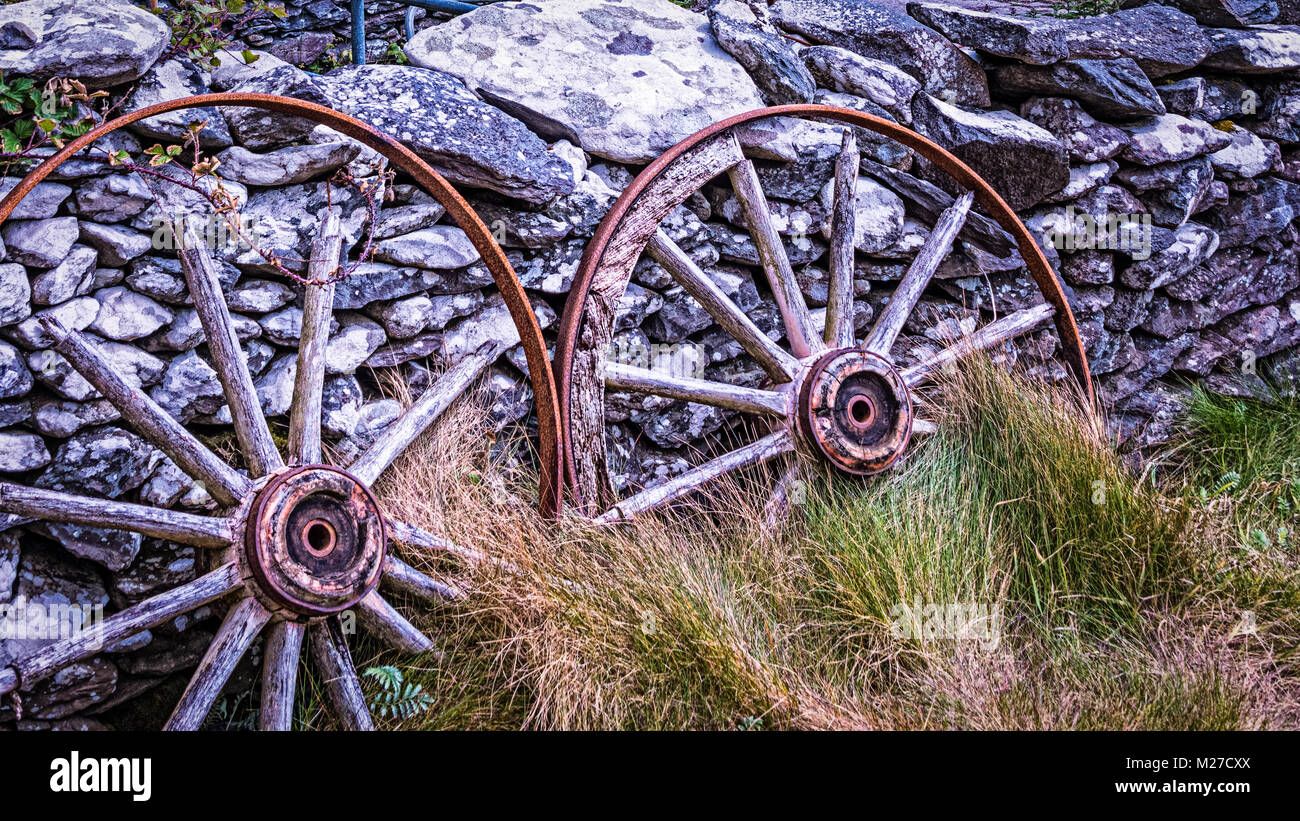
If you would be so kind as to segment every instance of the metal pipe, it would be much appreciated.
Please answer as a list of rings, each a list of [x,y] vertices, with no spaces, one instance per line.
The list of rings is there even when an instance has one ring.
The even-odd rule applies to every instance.
[[[414,25],[413,8],[417,7],[431,11],[452,14],[460,14],[475,10],[479,5],[497,1],[495,0],[481,0],[480,4],[475,4],[453,0],[393,0],[409,7],[405,16],[405,33],[408,40],[414,36]],[[351,18],[351,38],[352,62],[356,65],[364,65],[366,60],[365,45],[365,17],[364,0],[350,0]]]
[[[365,35],[365,17],[364,0],[351,0],[351,39],[352,61],[354,65],[364,65],[366,60]]]

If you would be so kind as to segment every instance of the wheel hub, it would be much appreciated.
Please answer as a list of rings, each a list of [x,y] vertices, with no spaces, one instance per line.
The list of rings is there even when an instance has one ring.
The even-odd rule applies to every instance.
[[[386,546],[386,536],[381,512],[370,490],[348,473],[325,465],[312,465],[293,468],[275,476],[255,497],[250,510],[245,537],[246,556],[257,588],[276,604],[302,616],[316,616],[348,610],[375,587],[381,575]]]
[[[800,433],[812,448],[839,470],[853,475],[868,475],[884,470],[903,453],[910,437],[913,415],[909,392],[899,372],[885,359],[862,349],[839,349],[826,352],[806,371],[800,386],[796,423]]]

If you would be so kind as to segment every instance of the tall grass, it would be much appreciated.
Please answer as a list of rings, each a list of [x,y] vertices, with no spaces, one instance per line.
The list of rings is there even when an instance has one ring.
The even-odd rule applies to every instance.
[[[845,480],[808,464],[801,502],[786,529],[770,533],[763,527],[761,476],[744,476],[713,490],[706,505],[689,504],[618,527],[595,526],[577,518],[542,522],[531,509],[536,483],[512,441],[485,448],[485,416],[473,402],[462,402],[392,468],[377,490],[384,504],[419,525],[519,565],[521,574],[448,566],[439,556],[404,556],[433,574],[453,574],[473,590],[468,602],[431,609],[399,602],[447,654],[408,661],[368,643],[355,653],[361,665],[398,663],[437,700],[430,712],[393,725],[408,728],[670,729],[787,728],[1211,728],[1300,726],[1296,678],[1284,655],[1300,606],[1285,558],[1275,553],[1244,562],[1230,517],[1208,514],[1191,465],[1166,474],[1159,485],[1130,473],[1105,436],[1104,425],[1068,392],[1026,382],[981,362],[950,375],[925,405],[941,427],[892,471],[867,480]],[[993,642],[924,637],[900,629],[899,607],[919,605],[976,604],[1000,615]],[[1246,626],[1242,615],[1253,607],[1263,616]]]

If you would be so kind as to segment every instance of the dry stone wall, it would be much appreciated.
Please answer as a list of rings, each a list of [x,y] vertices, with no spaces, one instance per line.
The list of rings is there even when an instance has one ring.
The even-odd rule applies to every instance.
[[[304,70],[303,36],[340,23],[344,3],[292,3],[287,22],[257,29],[247,44],[261,55],[252,66],[227,53],[215,68],[173,54],[165,24],[126,0],[32,0],[0,7],[0,68],[7,77],[74,77],[108,91],[123,110],[213,89],[296,95],[359,116],[400,139],[458,183],[505,248],[550,336],[588,239],[620,191],[659,153],[707,123],[766,104],[817,101],[864,111],[913,127],[970,163],[1023,215],[1068,287],[1096,377],[1118,433],[1141,447],[1167,436],[1186,380],[1216,380],[1295,357],[1300,335],[1296,216],[1300,216],[1300,18],[1295,1],[1182,0],[1078,20],[999,16],[954,6],[830,0],[708,3],[689,11],[665,0],[541,0],[498,4],[424,29],[405,48],[412,65],[348,66],[318,75]],[[207,200],[183,186],[123,173],[91,155],[73,159],[27,197],[0,235],[0,479],[202,512],[213,502],[164,457],[118,423],[117,413],[51,349],[34,317],[48,313],[89,334],[130,380],[203,436],[221,437],[230,421],[176,259],[158,228],[162,214],[206,213]],[[380,388],[390,373],[421,391],[432,367],[515,330],[476,252],[436,203],[398,176],[372,219],[365,197],[335,176],[381,182],[385,161],[329,128],[242,108],[154,117],[106,141],[142,164],[151,145],[177,141],[193,118],[206,121],[201,142],[256,242],[298,268],[327,201],[340,207],[353,259],[372,236],[373,252],[337,289],[323,423],[337,459],[358,452],[401,410]],[[116,532],[27,522],[0,518],[0,603],[76,604],[111,612],[194,577],[196,558],[188,547]],[[866,134],[857,208],[859,325],[880,309],[954,189],[908,149]],[[214,624],[204,613],[168,624],[25,692],[22,727],[95,727],[128,699],[183,678],[210,640]],[[840,137],[829,126],[776,124],[760,153],[760,174],[810,306],[825,305],[827,190]],[[259,253],[228,238],[218,243],[225,290],[266,411],[275,421],[287,415],[301,315],[301,287],[275,274]],[[908,331],[915,357],[994,315],[1033,305],[1040,297],[1004,238],[991,229],[945,262]],[[729,381],[757,380],[761,373],[659,266],[643,260],[621,304],[614,350],[636,357],[653,350],[694,350],[704,374]],[[664,227],[767,334],[780,339],[780,323],[737,204],[725,186],[712,186],[674,212]],[[716,408],[615,396],[615,458],[619,482],[644,485],[683,469],[688,449],[734,421]],[[486,382],[495,426],[527,425],[532,399],[518,348],[495,363]],[[1049,378],[1064,378],[1048,331],[999,354]],[[0,664],[32,649],[39,639],[0,637]],[[0,726],[14,726],[16,715],[4,705]]]

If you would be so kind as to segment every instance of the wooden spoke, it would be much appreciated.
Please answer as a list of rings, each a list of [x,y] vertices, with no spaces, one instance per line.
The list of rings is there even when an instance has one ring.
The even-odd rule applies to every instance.
[[[288,460],[296,464],[315,464],[321,462],[321,405],[326,366],[325,358],[331,322],[335,283],[327,282],[323,284],[309,284],[305,287],[304,303],[287,449]],[[309,278],[316,281],[327,281],[337,268],[341,257],[342,235],[338,208],[329,208],[322,229],[313,243],[309,268]]]
[[[266,731],[286,731],[291,729],[296,685],[303,640],[306,629],[304,625],[294,622],[281,620],[274,623],[268,631],[264,653],[263,679],[259,715],[259,729]]]
[[[740,204],[783,320],[790,346],[796,357],[803,358],[826,348],[820,336],[815,330],[780,236],[772,222],[768,204],[752,161],[745,158],[728,171],[736,197]]]
[[[70,365],[104,396],[140,434],[165,453],[187,474],[204,485],[205,489],[221,504],[231,506],[252,489],[249,481],[213,453],[143,391],[132,386],[121,376],[119,369],[110,362],[79,332],[69,329],[56,319],[48,316],[41,318],[42,329],[54,340],[54,348],[68,361]]]
[[[79,635],[47,645],[38,651],[14,662],[11,676],[5,676],[6,670],[0,670],[0,696],[15,689],[19,683],[30,684],[53,674],[67,665],[101,652],[106,646],[110,646],[211,602],[239,588],[243,582],[237,565],[232,562],[186,584],[147,599],[117,613]]]
[[[271,617],[270,612],[252,596],[240,600],[228,613],[164,729],[176,731],[196,730],[200,727],[242,656]]]
[[[779,480],[764,508],[764,524],[770,530],[779,530],[795,501],[797,488],[802,480],[802,467],[797,459],[792,459]]]
[[[437,580],[418,570],[389,553],[385,556],[383,577],[380,584],[386,589],[419,598],[427,602],[454,601],[463,600],[467,594],[460,586]]]
[[[948,256],[955,238],[963,226],[974,198],[973,192],[967,192],[943,213],[891,296],[871,330],[865,344],[867,350],[883,357],[887,356],[907,320],[940,264]]]
[[[379,594],[373,591],[361,599],[358,609],[358,617],[361,624],[366,630],[393,648],[406,653],[417,654],[431,651],[434,647],[433,642],[403,616]]]
[[[312,625],[307,632],[313,661],[325,681],[326,691],[335,715],[344,729],[355,731],[373,731],[374,724],[337,616]]]
[[[87,497],[4,482],[0,482],[0,511],[55,523],[63,522],[86,526],[133,532],[204,548],[219,548],[229,546],[234,538],[234,523],[226,518],[200,516],[142,505]]]
[[[792,380],[798,366],[798,361],[762,332],[753,322],[689,256],[660,229],[650,239],[646,247],[647,253],[669,273],[679,285],[709,312],[722,328],[729,333],[775,382],[784,383]]]
[[[734,470],[763,463],[781,454],[792,452],[794,448],[792,434],[787,430],[782,430],[765,437],[752,444],[718,457],[659,485],[640,492],[620,502],[595,520],[599,522],[617,522],[656,508],[689,494],[708,482]]]
[[[475,564],[491,564],[516,574],[522,574],[522,570],[512,563],[493,557],[476,550],[459,546],[438,537],[418,527],[386,517],[385,524],[390,539],[408,547],[418,548],[447,554]]]
[[[935,371],[974,352],[988,349],[1033,330],[1054,316],[1055,310],[1049,303],[1042,303],[1033,307],[1021,310],[990,323],[958,341],[921,363],[903,371],[902,376],[909,388],[919,384]]]
[[[852,129],[846,128],[843,133],[841,150],[835,165],[834,200],[831,225],[830,256],[830,275],[827,304],[827,317],[823,340],[831,347],[851,347],[855,344],[854,323],[854,241],[856,226],[855,205],[860,156]]]
[[[440,376],[400,418],[390,425],[350,467],[349,471],[363,483],[369,485],[373,484],[398,455],[425,431],[509,345],[503,338],[486,342]]]
[[[937,432],[938,428],[937,424],[931,421],[920,419],[919,418],[912,421],[912,435],[931,435]]]
[[[783,417],[789,413],[790,397],[786,394],[682,376],[674,376],[648,369],[609,361],[605,367],[605,383],[607,388],[626,391],[635,391],[755,414]]]
[[[280,467],[283,463],[272,438],[248,369],[245,356],[235,332],[217,273],[217,267],[193,225],[187,224],[178,255],[194,305],[204,331],[213,366],[223,387],[232,418],[234,427],[250,472],[255,477],[260,477]]]

